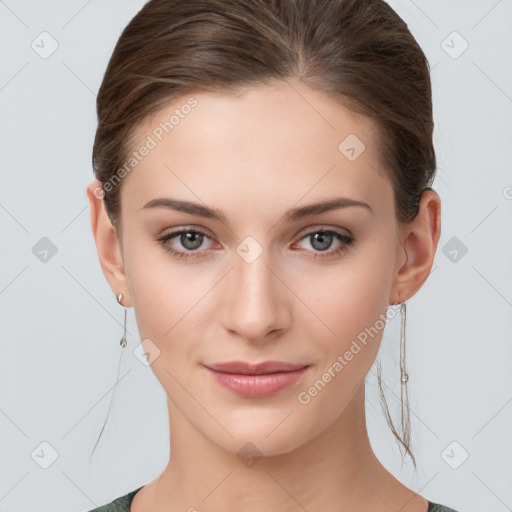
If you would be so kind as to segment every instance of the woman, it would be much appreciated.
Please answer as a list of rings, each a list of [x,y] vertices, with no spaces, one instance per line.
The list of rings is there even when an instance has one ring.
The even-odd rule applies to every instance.
[[[119,38],[98,94],[98,123],[93,158],[96,179],[87,188],[93,230],[102,269],[120,305],[134,309],[146,357],[168,396],[172,456],[159,478],[96,510],[107,511],[356,510],[360,512],[445,512],[453,510],[432,502],[405,487],[381,465],[370,447],[365,420],[365,379],[377,355],[389,305],[400,303],[404,333],[405,302],[417,292],[430,273],[440,234],[440,199],[431,186],[437,165],[432,141],[433,121],[428,61],[402,19],[382,0],[150,0],[132,20]],[[402,337],[403,448],[414,460],[409,444],[403,342]]]

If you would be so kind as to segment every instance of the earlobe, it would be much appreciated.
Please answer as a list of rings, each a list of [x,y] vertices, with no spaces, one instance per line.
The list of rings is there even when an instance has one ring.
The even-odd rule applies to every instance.
[[[406,225],[403,231],[403,237],[401,249],[405,254],[405,263],[399,267],[395,276],[390,295],[390,304],[404,302],[415,294],[424,283],[430,274],[436,252],[441,230],[441,205],[440,198],[434,190],[426,189],[421,196],[418,213],[415,218]]]
[[[94,180],[87,186],[87,196],[89,204],[91,227],[96,246],[101,267],[106,278],[115,296],[120,292],[125,296],[123,302],[127,308],[130,301],[130,297],[123,262],[119,239],[107,213],[103,198],[103,192],[101,186],[101,182]]]

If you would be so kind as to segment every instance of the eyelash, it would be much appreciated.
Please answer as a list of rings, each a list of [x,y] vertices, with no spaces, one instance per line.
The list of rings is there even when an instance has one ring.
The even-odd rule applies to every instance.
[[[327,234],[334,235],[336,239],[342,243],[341,247],[337,249],[328,251],[316,251],[313,258],[316,259],[330,258],[337,255],[341,255],[348,251],[349,247],[354,243],[355,239],[352,237],[334,230],[322,229],[312,231],[303,236],[299,241],[301,241],[315,234]],[[201,251],[197,250],[191,251],[178,251],[171,248],[167,242],[172,239],[182,234],[191,233],[203,235],[205,237],[210,238],[206,233],[198,229],[180,229],[157,238],[157,240],[167,252],[171,253],[172,256],[182,260],[193,259],[203,256],[200,256]]]

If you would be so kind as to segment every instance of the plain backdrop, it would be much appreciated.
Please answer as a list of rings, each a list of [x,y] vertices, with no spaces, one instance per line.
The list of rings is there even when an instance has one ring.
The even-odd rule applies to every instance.
[[[169,436],[165,393],[149,367],[142,365],[132,352],[140,342],[132,310],[128,310],[128,346],[122,355],[118,388],[113,395],[120,355],[123,314],[101,271],[91,231],[85,189],[92,178],[91,153],[96,124],[95,97],[109,58],[120,32],[143,4],[143,0],[65,0],[58,1],[0,0],[0,249],[0,512],[65,512],[90,510],[149,482],[161,473],[169,458]],[[438,174],[433,186],[442,199],[442,234],[431,276],[419,292],[407,302],[407,355],[413,448],[419,467],[415,474],[408,458],[402,467],[400,453],[380,409],[375,378],[368,377],[367,412],[371,443],[380,460],[398,479],[427,498],[466,512],[504,512],[512,510],[512,179],[512,0],[397,0],[389,3],[407,23],[427,55],[432,70]],[[379,357],[383,365],[387,399],[395,422],[399,422],[399,315],[386,328]],[[104,434],[93,458],[90,453],[114,397]]]

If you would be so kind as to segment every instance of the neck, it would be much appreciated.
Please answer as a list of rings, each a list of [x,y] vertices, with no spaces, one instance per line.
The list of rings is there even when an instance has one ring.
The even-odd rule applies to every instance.
[[[302,446],[284,454],[241,459],[236,454],[225,450],[205,437],[189,423],[179,410],[169,403],[171,440],[171,457],[163,473],[137,494],[132,505],[132,512],[143,512],[141,497],[155,511],[201,510],[213,511],[250,510],[254,512],[311,510],[339,510],[378,511],[427,512],[427,502],[396,480],[380,463],[372,451],[366,428],[364,400],[364,385],[361,385],[339,418],[325,430]]]

